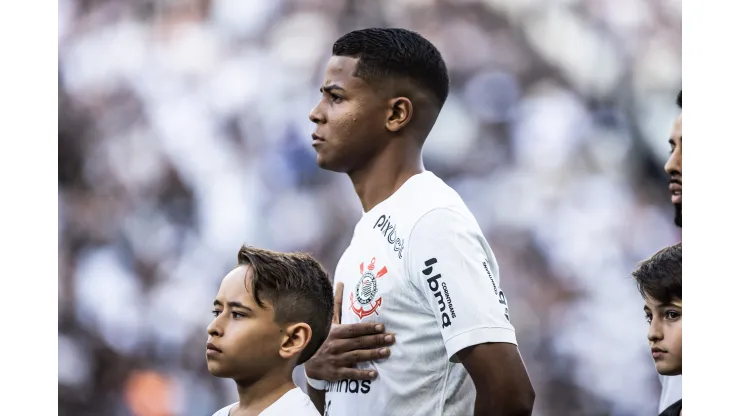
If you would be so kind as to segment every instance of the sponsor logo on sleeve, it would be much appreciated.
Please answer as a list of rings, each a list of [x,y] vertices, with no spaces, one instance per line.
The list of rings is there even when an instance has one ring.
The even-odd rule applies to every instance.
[[[439,273],[432,275],[434,271],[434,265],[438,262],[436,258],[431,258],[424,262],[426,268],[422,270],[423,276],[428,276],[426,281],[430,290],[437,301],[441,315],[442,323],[442,327],[446,328],[452,325],[452,319],[456,318],[455,312],[449,291],[446,284],[443,279],[442,275]]]
[[[500,304],[504,305],[505,309],[504,313],[507,321],[510,321],[508,305],[504,292],[498,288],[486,261],[483,261],[483,266],[485,270],[494,289],[494,291],[498,296]]]

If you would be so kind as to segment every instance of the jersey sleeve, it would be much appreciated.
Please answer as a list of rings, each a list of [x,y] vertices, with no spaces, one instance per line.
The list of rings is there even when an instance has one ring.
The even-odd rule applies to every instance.
[[[516,343],[515,331],[509,320],[507,299],[500,287],[497,264],[476,222],[449,208],[439,208],[426,213],[415,225],[409,238],[409,257],[407,265],[412,281],[422,294],[422,302],[426,303],[435,315],[443,338],[448,356],[451,361],[457,361],[455,354],[466,347],[486,343]]]

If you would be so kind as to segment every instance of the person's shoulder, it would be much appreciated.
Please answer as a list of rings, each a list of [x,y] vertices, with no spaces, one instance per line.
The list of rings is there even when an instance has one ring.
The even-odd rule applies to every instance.
[[[422,233],[427,234],[427,231],[436,234],[444,234],[447,232],[460,232],[464,230],[467,232],[478,232],[479,228],[478,224],[474,217],[464,204],[447,204],[445,205],[435,206],[425,210],[419,217],[414,226],[417,235],[423,229]]]
[[[239,402],[235,402],[220,409],[213,414],[213,416],[229,416],[229,411],[230,411],[232,407],[236,406]]]
[[[296,416],[321,416],[308,396],[299,388],[297,387],[287,392],[279,399],[264,411],[260,416],[275,416],[288,414]]]
[[[430,171],[425,171],[411,182],[410,191],[407,196],[422,204],[429,205],[445,206],[451,204],[462,201],[458,193],[443,180]]]

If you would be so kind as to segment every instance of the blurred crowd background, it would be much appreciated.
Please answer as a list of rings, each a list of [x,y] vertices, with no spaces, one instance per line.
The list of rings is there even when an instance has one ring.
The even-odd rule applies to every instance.
[[[222,277],[234,266],[241,243],[277,250],[312,252],[332,273],[362,211],[348,177],[316,168],[308,112],[320,97],[318,90],[333,41],[350,30],[367,27],[402,27],[418,31],[439,47],[451,74],[451,93],[425,149],[425,165],[458,191],[476,216],[497,257],[522,352],[537,392],[535,415],[656,415],[660,387],[650,356],[640,298],[629,276],[637,262],[679,239],[662,167],[669,154],[668,133],[678,109],[673,102],[681,84],[681,3],[673,0],[127,0],[59,0],[59,369],[59,415],[204,416],[237,399],[232,382],[211,378],[205,366],[206,325],[211,321],[211,304]]]

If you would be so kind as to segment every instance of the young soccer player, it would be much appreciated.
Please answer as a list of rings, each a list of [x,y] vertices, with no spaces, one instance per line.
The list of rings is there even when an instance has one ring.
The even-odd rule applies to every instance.
[[[342,300],[341,323],[305,367],[310,394],[318,409],[331,416],[530,415],[535,394],[517,346],[514,328],[509,321],[509,305],[500,284],[498,265],[479,225],[459,195],[434,174],[424,169],[421,149],[448,95],[449,80],[445,64],[438,50],[419,34],[403,29],[366,29],[348,33],[335,42],[320,91],[322,97],[309,116],[316,125],[313,142],[320,168],[348,174],[365,211],[336,269],[337,295]],[[364,340],[347,336],[368,334],[375,325],[381,333]],[[396,341],[390,349],[374,348],[386,337]]]
[[[214,376],[233,379],[236,383],[239,401],[216,412],[213,416],[282,416],[286,415],[307,416],[319,415],[308,396],[295,386],[292,379],[293,369],[310,358],[326,338],[331,324],[333,300],[332,288],[328,275],[317,261],[305,254],[281,253],[243,246],[238,253],[238,266],[225,276],[214,302],[214,319],[207,329],[208,337],[206,354],[208,370]]]
[[[670,156],[666,163],[664,168],[670,179],[669,188],[671,196],[671,201],[675,208],[675,223],[677,227],[682,227],[682,113],[681,111],[674,122],[669,141],[670,149]],[[660,379],[662,385],[662,389],[659,409],[663,410],[682,397],[682,375],[676,376],[661,376]],[[676,101],[676,105],[682,109],[682,91],[679,91]]]
[[[649,259],[641,263],[633,274],[639,290],[645,301],[644,308],[649,325],[648,338],[656,368],[659,374],[665,376],[676,376],[682,374],[682,245],[679,243],[661,250]],[[677,416],[681,414],[683,400],[679,399],[663,410],[660,416]]]

